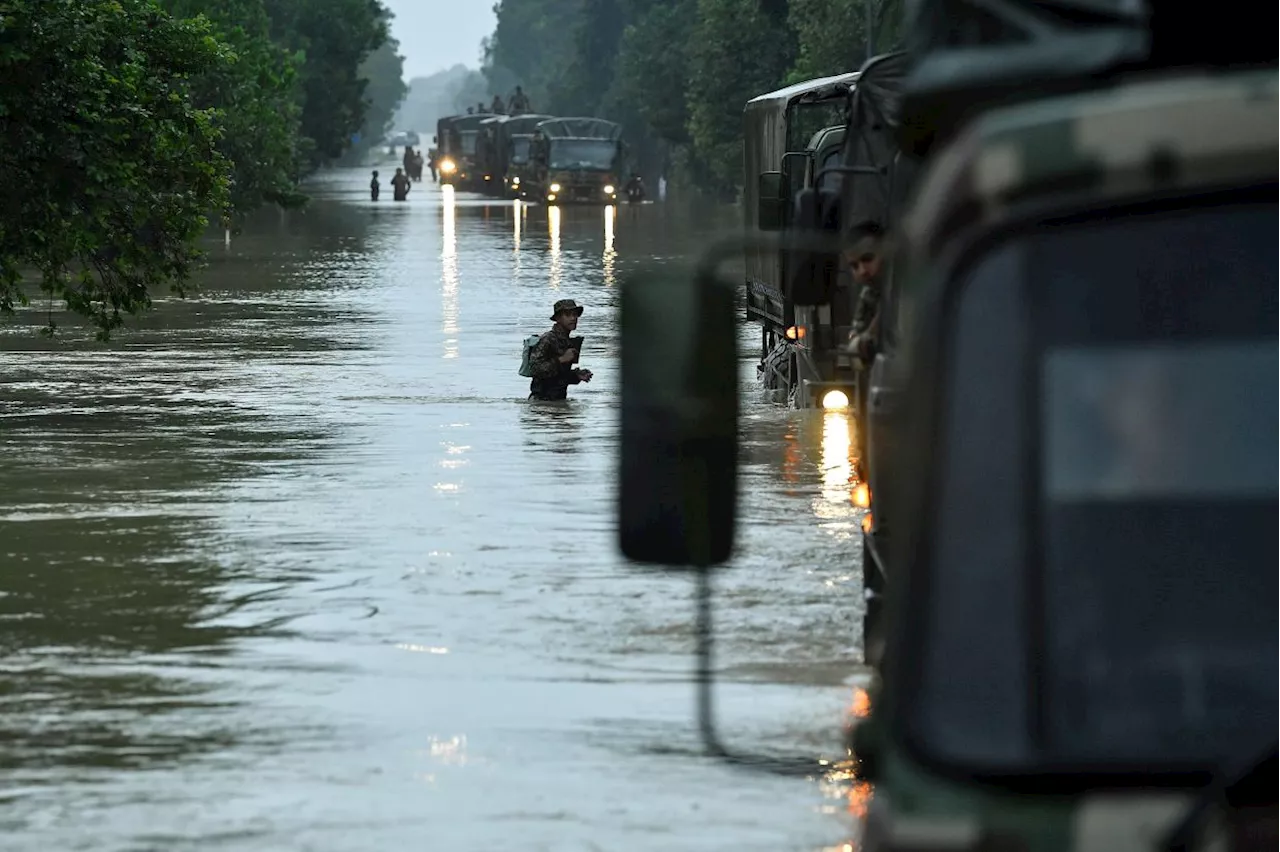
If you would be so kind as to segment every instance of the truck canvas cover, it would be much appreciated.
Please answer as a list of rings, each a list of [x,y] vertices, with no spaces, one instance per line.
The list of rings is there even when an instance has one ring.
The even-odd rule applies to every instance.
[[[618,123],[591,117],[572,117],[570,118],[554,118],[541,121],[536,126],[538,132],[548,139],[569,138],[580,138],[601,139],[613,141],[620,139],[622,134],[622,128]]]
[[[814,128],[803,127],[789,133],[791,119],[797,107],[844,101],[860,75],[856,71],[797,84],[756,97],[747,102],[744,111],[744,188],[743,199],[747,236],[751,237],[758,231],[759,175],[765,172],[777,172],[783,170],[783,155],[789,150],[803,150]],[[778,253],[748,245],[745,255],[745,273],[749,314],[781,324],[786,321],[785,299],[782,290],[782,269]]]
[[[871,220],[886,228],[891,226],[911,185],[915,164],[899,154],[897,135],[901,118],[902,89],[908,69],[908,55],[902,51],[871,58],[863,67],[850,106],[849,132],[845,138],[842,163],[855,170],[842,176],[841,219],[847,227]]]

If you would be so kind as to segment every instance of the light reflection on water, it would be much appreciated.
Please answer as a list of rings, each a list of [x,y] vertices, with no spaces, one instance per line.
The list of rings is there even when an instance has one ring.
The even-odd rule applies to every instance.
[[[442,188],[441,204],[442,210],[442,263],[441,282],[443,347],[445,360],[458,358],[458,289],[459,285],[455,195],[453,186],[447,185]]]
[[[814,515],[823,521],[822,528],[839,541],[852,541],[860,534],[857,519],[859,512],[851,502],[851,496],[858,484],[857,475],[856,445],[853,439],[854,422],[849,410],[827,410],[822,412],[821,465],[823,486],[821,496],[813,501]]]
[[[560,205],[551,205],[546,208],[548,224],[549,246],[549,286],[554,291],[558,291],[560,287],[562,271],[561,244],[561,223],[562,211]]]
[[[518,261],[521,244],[521,240],[523,220],[527,206],[519,199],[513,200],[513,208],[514,212],[513,219],[513,251]]]
[[[617,254],[614,244],[615,236],[615,225],[617,209],[615,205],[607,205],[604,209],[604,246],[602,258],[602,272],[604,284],[608,287],[612,287],[616,282],[615,269]]]

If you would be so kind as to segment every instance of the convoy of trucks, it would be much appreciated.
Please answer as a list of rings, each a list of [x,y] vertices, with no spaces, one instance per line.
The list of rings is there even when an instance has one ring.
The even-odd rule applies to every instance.
[[[620,124],[593,117],[556,117],[538,114],[505,115],[467,114],[439,119],[435,139],[436,165],[441,183],[495,197],[516,198],[550,204],[615,204],[623,186],[626,149]]]

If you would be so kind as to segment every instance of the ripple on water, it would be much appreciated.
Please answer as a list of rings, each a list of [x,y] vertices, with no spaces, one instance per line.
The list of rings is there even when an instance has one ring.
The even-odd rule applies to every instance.
[[[692,725],[690,583],[675,572],[647,572],[623,565],[613,542],[613,469],[617,427],[617,282],[642,258],[672,263],[705,245],[717,216],[646,205],[614,211],[491,204],[422,185],[405,206],[361,201],[364,171],[336,171],[325,176],[307,213],[265,217],[230,246],[211,245],[211,266],[191,300],[166,299],[105,348],[74,327],[54,343],[6,328],[0,384],[0,486],[1,762],[10,772],[0,803],[0,830],[33,849],[391,848],[429,836],[444,849],[489,848],[518,833],[527,849],[837,848],[849,821],[826,812],[854,786],[833,770],[825,784],[736,772],[700,757]],[[849,699],[859,612],[849,424],[750,402],[743,415],[742,529],[734,565],[718,576],[719,711],[731,741],[773,753],[838,754],[838,726]],[[549,303],[564,296],[586,304],[584,362],[597,376],[563,405],[531,405],[516,366],[520,337],[548,326]],[[44,322],[29,312],[16,325]]]

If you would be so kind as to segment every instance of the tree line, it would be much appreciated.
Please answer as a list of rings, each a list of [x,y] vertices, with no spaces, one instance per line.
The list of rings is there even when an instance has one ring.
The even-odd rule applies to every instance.
[[[122,316],[150,306],[150,292],[167,283],[180,291],[199,255],[196,243],[211,219],[230,228],[263,204],[297,208],[307,200],[298,187],[307,174],[382,136],[404,92],[397,44],[389,37],[390,12],[376,0],[0,0],[0,312],[28,302],[32,281],[49,297],[90,318],[103,338],[122,323]]]
[[[505,94],[521,83],[538,111],[559,115],[595,115],[622,122],[642,171],[708,190],[721,197],[733,197],[741,182],[742,108],[750,98],[794,82],[855,70],[869,57],[885,50],[899,38],[900,0],[498,0],[496,29],[484,44],[484,72],[493,93]]]

